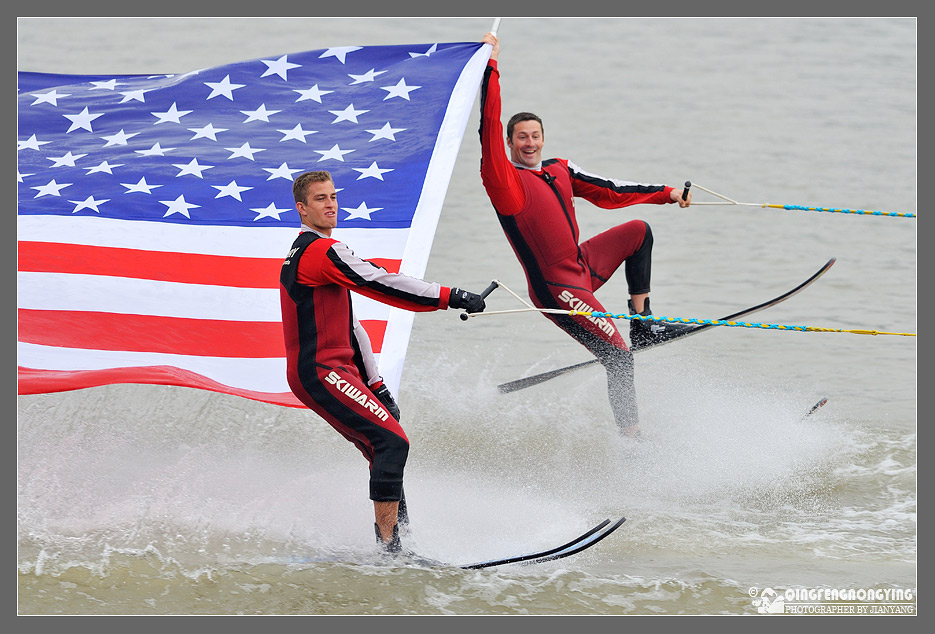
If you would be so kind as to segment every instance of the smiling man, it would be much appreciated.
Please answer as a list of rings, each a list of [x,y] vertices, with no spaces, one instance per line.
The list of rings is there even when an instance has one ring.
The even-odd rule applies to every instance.
[[[531,301],[539,308],[569,310],[573,309],[606,312],[594,294],[624,262],[628,286],[630,314],[651,315],[649,304],[652,234],[648,223],[635,219],[607,230],[579,244],[579,230],[575,216],[574,197],[581,197],[606,210],[644,203],[656,204],[675,203],[687,208],[692,195],[683,200],[681,190],[665,185],[647,185],[610,179],[588,173],[566,159],[553,158],[543,161],[544,129],[541,118],[529,112],[519,112],[509,120],[506,131],[509,159],[504,152],[498,60],[499,42],[491,32],[481,40],[493,47],[482,85],[480,136],[482,149],[481,178],[504,232],[525,272]],[[609,399],[616,422],[626,436],[639,432],[631,351],[612,321],[583,316],[543,314],[599,358],[607,373]],[[630,344],[635,348],[666,340],[680,330],[693,326],[663,322],[630,320]]]
[[[399,407],[378,372],[369,337],[353,313],[350,291],[399,308],[421,312],[456,308],[472,313],[484,311],[485,303],[481,295],[391,272],[356,256],[347,245],[330,237],[337,224],[337,193],[330,173],[323,170],[303,173],[293,183],[294,200],[302,222],[301,232],[285,257],[281,272],[281,301],[287,365],[287,377],[291,390],[302,402],[358,448],[370,464],[370,498],[374,503],[376,541],[392,554],[401,550],[399,527],[409,524],[402,481],[410,443],[399,423]]]

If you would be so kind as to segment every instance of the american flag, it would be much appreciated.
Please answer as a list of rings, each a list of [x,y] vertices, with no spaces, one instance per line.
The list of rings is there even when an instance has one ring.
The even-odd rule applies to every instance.
[[[338,190],[339,225],[332,236],[389,270],[423,277],[448,182],[491,47],[477,43],[439,43],[392,46],[350,46],[280,55],[174,75],[81,76],[18,72],[18,361],[20,394],[55,392],[116,383],[146,383],[195,387],[287,406],[301,406],[286,384],[278,279],[282,261],[300,226],[291,191],[293,177],[306,170],[330,170]],[[356,315],[368,330],[386,384],[397,391],[414,314],[353,295]]]

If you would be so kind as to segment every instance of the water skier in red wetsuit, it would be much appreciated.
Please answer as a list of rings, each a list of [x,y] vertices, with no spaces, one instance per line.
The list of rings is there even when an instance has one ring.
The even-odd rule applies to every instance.
[[[579,231],[575,215],[574,197],[581,197],[600,207],[609,209],[644,203],[655,204],[678,203],[680,207],[690,206],[691,193],[684,200],[679,189],[664,185],[647,185],[605,178],[586,172],[565,158],[541,159],[545,133],[540,117],[525,111],[512,116],[505,131],[510,157],[504,153],[498,61],[499,45],[495,35],[487,32],[481,41],[493,45],[481,89],[481,121],[479,130],[482,149],[481,170],[482,181],[504,231],[526,274],[530,299],[538,308],[606,312],[594,294],[624,262],[629,294],[629,314],[652,315],[649,306],[652,236],[648,223],[636,219],[610,229],[579,244]],[[595,317],[543,314],[594,354],[606,368],[610,401],[615,420],[625,435],[636,435],[638,427],[632,353],[612,320]],[[634,348],[665,340],[678,331],[692,326],[645,320],[630,320],[630,341]]]
[[[421,312],[455,308],[471,313],[484,311],[485,303],[480,295],[388,271],[356,256],[347,245],[330,237],[337,224],[337,195],[331,175],[324,170],[302,173],[293,183],[294,200],[302,222],[301,232],[286,257],[281,272],[281,299],[288,382],[294,394],[360,450],[370,464],[370,497],[374,505],[376,538],[388,552],[400,552],[399,524],[408,525],[403,485],[403,473],[409,451],[409,441],[399,422],[399,407],[378,372],[369,337],[352,312],[350,290],[394,307]]]

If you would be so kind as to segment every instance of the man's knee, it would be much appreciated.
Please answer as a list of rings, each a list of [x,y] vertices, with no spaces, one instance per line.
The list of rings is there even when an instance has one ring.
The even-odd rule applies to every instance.
[[[641,251],[644,249],[651,250],[653,243],[653,235],[652,230],[650,226],[647,221],[640,220],[644,227],[644,235],[643,239],[642,244],[639,250]]]

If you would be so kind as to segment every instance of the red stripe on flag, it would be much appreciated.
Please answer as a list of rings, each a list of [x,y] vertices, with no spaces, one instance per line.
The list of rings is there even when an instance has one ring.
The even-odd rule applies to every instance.
[[[399,271],[401,261],[394,259],[372,258],[367,258],[367,260],[383,268],[392,273],[398,273]]]
[[[18,367],[18,394],[24,395],[60,392],[120,383],[129,383],[167,385],[195,388],[233,395],[282,406],[301,408],[305,407],[291,392],[283,393],[269,393],[229,387],[196,373],[171,366],[149,366],[92,370],[70,371],[41,370]]]
[[[18,340],[27,343],[69,348],[118,351],[147,352],[199,356],[246,358],[262,358],[285,357],[285,349],[281,322],[256,322],[213,320],[97,312],[18,309]],[[387,323],[379,320],[361,320],[368,333],[374,353],[381,352]]]
[[[372,349],[375,354],[379,354],[382,349],[385,333],[387,326],[387,322],[380,320],[360,320],[361,324],[367,332],[371,342]]]
[[[187,283],[249,288],[278,288],[282,259],[238,257],[183,253],[43,242],[21,241],[18,245],[18,271],[99,275]],[[395,273],[399,271],[400,260],[373,258],[373,263]]]
[[[70,348],[161,353],[198,356],[249,358],[285,357],[285,350],[281,323],[213,320],[97,312],[18,309],[19,341],[36,344]]]
[[[19,271],[99,275],[248,288],[278,288],[282,259],[247,258],[170,252],[149,251],[123,248],[37,242],[19,242]]]

